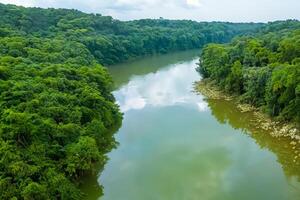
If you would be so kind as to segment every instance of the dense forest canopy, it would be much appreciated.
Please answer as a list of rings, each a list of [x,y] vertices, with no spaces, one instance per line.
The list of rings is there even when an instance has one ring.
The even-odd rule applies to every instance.
[[[198,69],[204,78],[208,78],[215,81],[222,89],[230,93],[240,95],[239,99],[243,102],[249,103],[257,107],[261,107],[266,112],[270,115],[284,121],[289,121],[300,122],[300,22],[295,20],[270,23],[253,36],[237,37],[229,44],[224,45],[220,44],[211,44],[205,47],[200,60],[201,64]]]
[[[22,35],[10,29],[10,35],[0,37],[0,155],[0,199],[81,199],[81,194],[74,182],[84,172],[92,169],[94,161],[104,164],[106,160],[105,153],[109,152],[116,144],[113,135],[113,130],[120,126],[122,117],[111,93],[112,87],[112,81],[106,69],[100,65],[86,47],[82,43],[61,38],[48,38],[29,35]]]
[[[29,8],[0,4],[0,159],[0,199],[81,199],[82,197],[75,180],[84,173],[92,169],[93,163],[98,162],[103,166],[107,158],[105,154],[111,150],[116,144],[113,133],[120,126],[122,117],[111,93],[113,84],[110,76],[102,65],[109,65],[140,56],[195,48],[199,48],[210,42],[225,43],[235,36],[257,32],[263,27],[266,32],[266,25],[249,23],[243,24],[223,23],[219,22],[203,23],[185,20],[149,19],[125,22],[115,20],[110,17],[97,14],[86,14],[76,10]],[[264,67],[275,60],[282,64],[274,70],[268,92],[277,92],[276,100],[269,95],[270,101],[276,103],[274,114],[281,113],[286,101],[297,98],[288,110],[290,110],[299,104],[299,83],[295,94],[290,93],[299,75],[299,62],[296,58],[299,52],[299,31],[291,33],[281,32],[282,36],[272,32],[260,39],[241,38],[233,43],[242,49],[222,46],[208,46],[204,54],[204,68],[210,72],[205,72],[205,76],[211,76],[208,62],[221,62],[214,66],[220,67],[220,74],[228,74],[228,69],[222,69],[234,63],[232,78],[228,81],[230,86],[238,84],[239,89],[231,89],[237,92],[244,92],[246,87],[239,82],[242,64],[246,63],[253,68],[246,69],[254,74],[259,72],[263,86],[273,67]],[[235,49],[235,57],[229,60],[228,49]],[[254,67],[258,62],[262,70],[256,71]],[[249,93],[244,99],[250,101],[253,94]],[[290,72],[285,70],[291,70],[294,74],[291,83]],[[247,51],[246,57],[242,59],[245,47]],[[282,73],[286,74],[286,79],[279,77]],[[258,48],[260,53],[253,59],[253,54],[257,54]],[[262,103],[260,98],[252,102]],[[210,50],[214,54],[208,59]],[[282,21],[282,26],[288,24]],[[217,60],[209,61],[212,57]],[[273,81],[276,86],[274,90]]]
[[[262,24],[244,23],[237,24],[229,23],[213,22],[209,23],[205,22],[200,23],[188,20],[171,20],[159,19],[155,20],[149,19],[125,22],[116,20],[111,17],[98,14],[86,14],[77,10],[55,9],[26,8],[9,5],[0,4],[0,26],[0,36],[18,36],[23,37],[54,38],[79,42],[85,46],[96,60],[101,64],[108,65],[116,63],[140,56],[158,53],[166,53],[172,51],[183,50],[195,48],[199,48],[204,45],[211,42],[221,43],[230,41],[233,37],[237,35],[251,32],[262,26]]]

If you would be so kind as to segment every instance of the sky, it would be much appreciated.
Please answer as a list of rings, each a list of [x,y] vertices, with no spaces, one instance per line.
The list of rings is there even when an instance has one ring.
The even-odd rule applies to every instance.
[[[0,0],[0,3],[20,5],[28,7],[41,7],[46,8],[50,7],[55,8],[71,8],[90,13],[99,13],[103,15],[109,15],[117,19],[124,20],[128,20],[146,18],[157,18],[161,17],[169,19],[189,19],[199,21],[220,21],[243,22],[264,22],[289,19],[296,19],[300,20],[300,0]]]

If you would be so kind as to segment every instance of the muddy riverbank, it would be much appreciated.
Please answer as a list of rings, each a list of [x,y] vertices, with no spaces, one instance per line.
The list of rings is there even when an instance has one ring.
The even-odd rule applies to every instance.
[[[236,106],[242,113],[251,112],[255,115],[255,119],[250,120],[255,123],[257,127],[267,131],[274,137],[286,137],[291,140],[291,144],[295,146],[295,149],[300,147],[300,131],[296,124],[287,122],[283,122],[272,119],[264,113],[259,109],[249,104],[239,103],[237,96],[230,95],[225,93],[218,88],[212,81],[208,80],[202,80],[195,83],[195,91],[205,96],[206,98],[211,99],[218,100],[222,99],[228,101],[232,101]],[[298,156],[300,158],[300,152]]]

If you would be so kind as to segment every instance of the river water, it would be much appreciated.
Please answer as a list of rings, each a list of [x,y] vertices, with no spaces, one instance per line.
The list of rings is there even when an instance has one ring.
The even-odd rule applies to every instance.
[[[287,140],[271,138],[267,133],[251,123],[254,116],[250,113],[242,113],[237,110],[233,102],[218,100],[206,100],[203,96],[193,93],[193,83],[201,78],[195,70],[199,51],[186,51],[188,52],[177,53],[160,56],[154,56],[123,64],[110,67],[110,71],[116,84],[115,96],[124,116],[123,125],[115,136],[120,145],[109,154],[109,160],[103,172],[96,177],[88,177],[83,189],[88,195],[87,199],[116,200],[237,200],[291,200],[300,199],[300,162],[293,157],[299,153]],[[104,195],[100,193],[99,185],[103,186]]]

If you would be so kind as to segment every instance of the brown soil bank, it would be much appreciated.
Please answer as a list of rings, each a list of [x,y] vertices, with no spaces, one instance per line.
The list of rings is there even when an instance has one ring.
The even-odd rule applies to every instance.
[[[236,96],[231,96],[223,92],[210,81],[208,80],[203,80],[195,83],[195,89],[197,93],[200,93],[209,99],[220,100],[232,101],[242,113],[252,112],[255,117],[254,119],[251,119],[257,127],[267,131],[271,135],[278,138],[283,137],[289,138],[292,142],[290,144],[296,146],[300,146],[300,133],[299,128],[297,128],[296,124],[284,122],[277,121],[272,119],[262,112],[259,109],[248,104],[242,104],[238,101]]]

